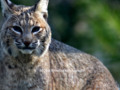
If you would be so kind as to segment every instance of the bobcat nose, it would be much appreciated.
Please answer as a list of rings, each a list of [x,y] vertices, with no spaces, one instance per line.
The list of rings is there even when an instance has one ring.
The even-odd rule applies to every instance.
[[[32,43],[28,41],[24,41],[24,45],[27,47],[30,47],[28,46]]]

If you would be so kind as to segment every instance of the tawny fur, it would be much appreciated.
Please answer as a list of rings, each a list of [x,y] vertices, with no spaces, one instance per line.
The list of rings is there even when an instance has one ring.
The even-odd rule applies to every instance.
[[[39,3],[36,8],[34,10],[34,6],[30,7],[20,6],[7,6],[11,8],[9,9],[11,10],[5,9],[8,8],[3,6],[3,14],[5,18],[1,31],[0,36],[1,39],[0,44],[0,90],[118,90],[118,88],[112,76],[108,70],[99,60],[92,56],[82,52],[74,48],[60,42],[54,39],[51,39],[51,32],[46,20],[47,18],[47,14],[46,7],[42,8],[42,5],[47,5],[49,1],[45,0],[41,0]],[[41,45],[31,54],[25,54],[21,53],[13,42],[15,38],[12,38],[11,33],[10,27],[14,25],[16,24],[22,27],[24,32],[28,32],[24,34],[26,34],[30,31],[33,26],[38,25],[43,28],[46,29],[38,34]],[[31,40],[36,39],[37,36],[32,36]],[[5,4],[5,0],[1,0],[2,4]],[[18,36],[14,34],[17,39],[19,37]],[[24,39],[22,36],[20,37]]]

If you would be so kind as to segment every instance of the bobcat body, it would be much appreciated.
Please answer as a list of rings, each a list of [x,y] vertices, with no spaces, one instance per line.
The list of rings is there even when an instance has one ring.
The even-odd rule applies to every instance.
[[[2,11],[4,16],[4,21],[0,34],[1,41],[0,42],[0,90],[118,90],[118,88],[111,74],[110,73],[102,63],[94,57],[90,55],[84,53],[74,48],[60,42],[54,39],[51,39],[51,31],[49,26],[47,23],[47,16],[48,16],[47,12],[48,0],[41,0],[34,6],[28,7],[20,5],[16,5],[11,2],[12,1],[6,0],[1,0],[2,7]]]

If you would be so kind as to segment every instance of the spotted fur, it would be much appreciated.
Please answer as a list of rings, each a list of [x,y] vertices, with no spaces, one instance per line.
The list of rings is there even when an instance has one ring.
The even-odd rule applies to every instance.
[[[51,31],[47,21],[48,11],[47,13],[48,0],[40,0],[36,5],[29,7],[21,5],[17,5],[13,4],[10,0],[1,0],[2,8],[2,12],[4,17],[4,21],[2,27],[0,31],[0,90],[118,90],[118,88],[112,76],[108,70],[99,60],[92,56],[84,53],[74,48],[60,42],[51,38]]]

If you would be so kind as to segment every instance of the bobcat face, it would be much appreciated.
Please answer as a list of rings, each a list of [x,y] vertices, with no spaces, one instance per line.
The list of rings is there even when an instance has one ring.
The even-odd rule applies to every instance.
[[[51,32],[49,26],[46,21],[47,15],[47,11],[46,13],[47,8],[47,0],[46,1],[46,2],[41,0],[38,4],[37,6],[28,7],[22,6],[13,5],[10,1],[8,2],[4,0],[0,1],[4,4],[6,5],[3,5],[8,7],[4,7],[3,12],[5,19],[5,21],[2,28],[1,33],[1,39],[3,39],[2,42],[1,42],[5,49],[8,53],[13,55],[14,56],[15,56],[20,53],[25,54],[32,54],[41,55],[46,52],[48,48],[50,43],[51,37]],[[43,11],[41,5],[45,5],[43,9]]]
[[[39,19],[34,16],[34,13],[22,13],[22,15],[14,16],[13,16],[7,21],[12,20],[12,24],[9,23],[7,27],[6,26],[7,30],[7,33],[9,34],[5,34],[10,36],[8,37],[11,37],[13,43],[18,49],[20,51],[24,54],[30,54],[37,49],[41,47],[42,48],[44,48],[43,43],[44,41],[45,43],[45,39],[47,35],[49,32],[46,27],[46,24],[44,19],[41,19],[42,17],[38,20],[42,21],[40,22],[37,20]]]

